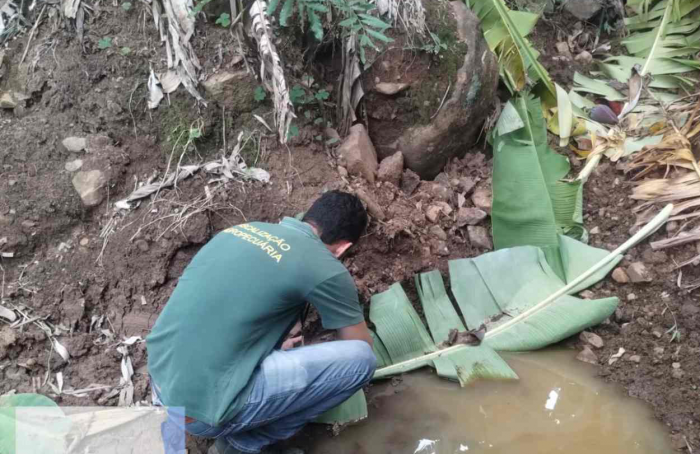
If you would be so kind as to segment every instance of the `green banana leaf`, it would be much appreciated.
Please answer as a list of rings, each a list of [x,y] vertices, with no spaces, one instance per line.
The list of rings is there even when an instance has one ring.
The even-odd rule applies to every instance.
[[[570,169],[568,159],[554,152],[547,144],[547,130],[539,99],[529,96],[522,96],[510,101],[526,126],[507,134],[501,135],[495,134],[493,139],[494,153],[492,223],[495,249],[500,249],[524,245],[532,245],[542,248],[552,267],[561,279],[565,279],[564,268],[560,251],[560,234],[567,234],[578,239],[586,238],[582,223],[582,181],[563,181]]]
[[[526,37],[532,30],[540,16],[527,12],[511,11],[502,0],[466,0],[467,6],[479,17],[485,38],[490,48],[498,57],[501,70],[501,77],[512,93],[524,90],[528,85],[528,77],[534,81],[546,104],[552,108],[556,103],[556,91],[548,73],[538,60],[539,53],[532,47]]]

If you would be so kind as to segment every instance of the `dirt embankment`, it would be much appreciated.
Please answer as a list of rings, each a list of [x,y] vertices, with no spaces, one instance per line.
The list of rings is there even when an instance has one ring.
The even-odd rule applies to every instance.
[[[0,110],[0,233],[2,252],[13,252],[15,257],[2,259],[2,297],[8,307],[18,308],[31,321],[18,329],[0,328],[0,392],[51,392],[46,382],[62,371],[66,388],[81,389],[93,384],[118,386],[122,355],[114,348],[120,339],[147,334],[189,260],[212,235],[230,225],[249,220],[274,221],[304,210],[322,191],[333,188],[365,191],[383,212],[385,218],[376,215],[366,235],[344,261],[358,284],[363,300],[400,280],[411,293],[413,274],[436,267],[445,273],[448,259],[476,256],[488,250],[489,219],[467,218],[464,209],[478,208],[490,185],[489,149],[480,144],[463,159],[455,159],[434,182],[421,182],[406,173],[400,188],[389,182],[368,183],[347,175],[327,149],[313,139],[318,131],[309,125],[288,148],[278,146],[272,137],[258,134],[244,156],[272,173],[271,183],[247,182],[212,183],[209,175],[197,174],[127,213],[113,209],[113,202],[128,195],[141,182],[163,178],[171,154],[186,153],[183,163],[218,158],[226,140],[229,149],[241,127],[255,125],[253,111],[269,119],[270,105],[235,99],[200,108],[182,89],[176,92],[157,110],[146,109],[149,62],[162,62],[163,54],[157,32],[144,22],[140,6],[131,11],[104,6],[97,9],[86,29],[84,47],[68,29],[39,28],[24,63],[19,63],[27,41],[26,35],[6,46],[0,89],[20,91],[30,96],[18,110]],[[651,403],[658,418],[671,427],[677,448],[700,447],[698,397],[700,308],[695,297],[678,288],[674,264],[695,255],[694,246],[653,253],[645,243],[629,252],[621,266],[642,262],[649,271],[650,282],[620,284],[609,278],[591,290],[595,296],[618,295],[622,303],[614,318],[595,329],[606,345],[597,352],[604,378],[624,385],[630,393]],[[593,246],[612,247],[624,242],[633,223],[626,176],[605,164],[587,182],[584,208]],[[212,24],[199,26],[194,43],[206,74],[216,70],[245,71],[233,37]],[[97,207],[86,208],[71,183],[75,173],[65,165],[78,159],[98,166],[109,178],[104,200]],[[149,400],[144,343],[136,343],[129,350],[134,366],[134,401]],[[57,396],[55,400],[64,405],[117,405],[120,396],[107,389],[88,393],[87,397]],[[102,152],[69,151],[61,142],[67,137],[107,136]],[[559,65],[553,76],[568,85],[573,69],[555,58],[553,45],[539,46],[544,64]],[[557,32],[569,24],[540,23],[534,43],[557,41]],[[56,350],[36,321],[51,323],[53,334],[72,356],[66,361]],[[194,127],[202,135],[185,148],[180,141]],[[684,268],[683,281],[697,280],[699,272],[693,266]],[[622,347],[627,355],[610,366],[608,358]],[[100,49],[98,41],[111,36],[112,48]],[[322,334],[311,318],[308,334]],[[121,47],[130,47],[130,55],[122,55]],[[202,202],[208,190],[214,196]]]

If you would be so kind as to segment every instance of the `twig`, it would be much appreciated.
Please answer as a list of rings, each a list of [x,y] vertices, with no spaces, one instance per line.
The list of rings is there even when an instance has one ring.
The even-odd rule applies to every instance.
[[[30,45],[36,30],[45,10],[47,6],[45,3],[37,19],[34,24],[30,33],[24,52],[20,61],[20,64],[22,64],[26,57]]]
[[[450,81],[440,104],[437,110],[430,118],[431,120],[435,118],[439,113],[444,104],[448,94],[451,87],[451,83]]]
[[[134,88],[131,93],[130,96],[128,106],[130,115],[132,119],[133,126],[134,132],[134,136],[137,137],[137,132],[135,118],[132,111],[131,106],[133,95],[139,86],[141,82],[137,81]]]

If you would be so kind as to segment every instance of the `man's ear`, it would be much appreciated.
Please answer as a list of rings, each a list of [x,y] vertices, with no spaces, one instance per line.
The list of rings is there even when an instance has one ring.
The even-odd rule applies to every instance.
[[[353,244],[353,243],[346,240],[341,240],[328,247],[329,249],[336,258],[340,258]]]

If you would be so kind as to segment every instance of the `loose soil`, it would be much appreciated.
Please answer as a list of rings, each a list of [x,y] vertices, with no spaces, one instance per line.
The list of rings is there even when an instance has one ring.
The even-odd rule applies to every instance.
[[[190,259],[213,234],[230,225],[250,220],[275,222],[305,209],[325,189],[365,190],[386,213],[386,221],[373,220],[365,236],[343,261],[356,280],[363,302],[395,282],[402,282],[414,298],[412,279],[415,273],[437,268],[445,273],[449,259],[477,256],[487,251],[471,245],[465,227],[458,227],[454,219],[457,205],[472,206],[467,185],[489,186],[491,170],[488,147],[481,145],[453,162],[435,182],[421,182],[414,191],[404,191],[386,182],[372,186],[340,173],[333,153],[313,139],[321,131],[310,123],[288,147],[279,147],[271,136],[263,136],[244,156],[272,173],[271,183],[247,182],[212,183],[208,175],[198,174],[159,194],[129,213],[114,211],[113,202],[128,195],[138,183],[164,176],[171,151],[177,159],[183,150],[178,138],[192,127],[200,128],[203,136],[187,148],[183,163],[214,159],[232,148],[241,127],[260,127],[252,118],[253,111],[272,123],[270,102],[250,105],[241,113],[214,102],[200,107],[181,88],[155,110],[146,109],[149,63],[162,69],[164,51],[141,3],[128,12],[108,5],[97,6],[86,25],[83,47],[71,26],[53,17],[37,29],[24,64],[19,63],[28,39],[26,34],[7,45],[0,87],[28,94],[26,105],[0,113],[0,238],[8,238],[1,251],[14,253],[14,258],[2,258],[2,297],[6,305],[53,324],[58,339],[72,355],[64,362],[43,331],[31,322],[12,332],[2,323],[0,333],[0,391],[52,393],[45,380],[62,371],[66,388],[81,389],[93,384],[119,386],[121,354],[115,349],[119,339],[147,334]],[[642,260],[654,274],[651,283],[620,285],[608,278],[591,290],[595,296],[618,295],[621,307],[614,317],[594,330],[606,341],[599,355],[601,376],[625,386],[629,394],[651,403],[655,416],[668,426],[677,449],[700,448],[700,412],[698,402],[700,336],[697,298],[678,288],[676,264],[696,254],[694,245],[654,253],[646,242],[630,251],[621,266]],[[634,221],[628,178],[613,166],[604,162],[587,183],[584,207],[586,227],[600,230],[590,238],[593,245],[611,248],[625,241]],[[110,144],[99,157],[109,169],[108,198],[99,206],[87,210],[74,190],[65,163],[88,155],[65,153],[60,144],[65,137],[91,134],[108,135]],[[245,70],[235,39],[225,30],[202,23],[192,40],[207,76],[217,70]],[[557,32],[571,26],[568,17],[560,22],[542,21],[533,38],[545,65],[554,68]],[[128,349],[134,366],[134,402],[150,401],[144,343],[136,343]],[[107,391],[90,392],[88,397],[52,396],[61,405],[117,405],[119,396]],[[423,213],[438,202],[446,202],[454,211],[432,224]],[[574,66],[558,62],[552,77],[569,87]],[[307,338],[327,338],[313,315],[306,323]],[[700,270],[691,265],[682,271],[685,283],[700,278]],[[206,441],[189,440],[190,453],[206,449]],[[621,347],[628,353],[610,366],[607,359]],[[105,36],[112,37],[112,48],[99,50],[97,42]],[[209,191],[214,195],[206,209],[198,202]],[[133,51],[125,57],[118,50],[125,46]],[[670,341],[674,325],[681,337]],[[651,240],[668,235],[662,228]],[[630,355],[640,355],[640,362],[629,361]],[[581,165],[572,154],[574,170]]]

